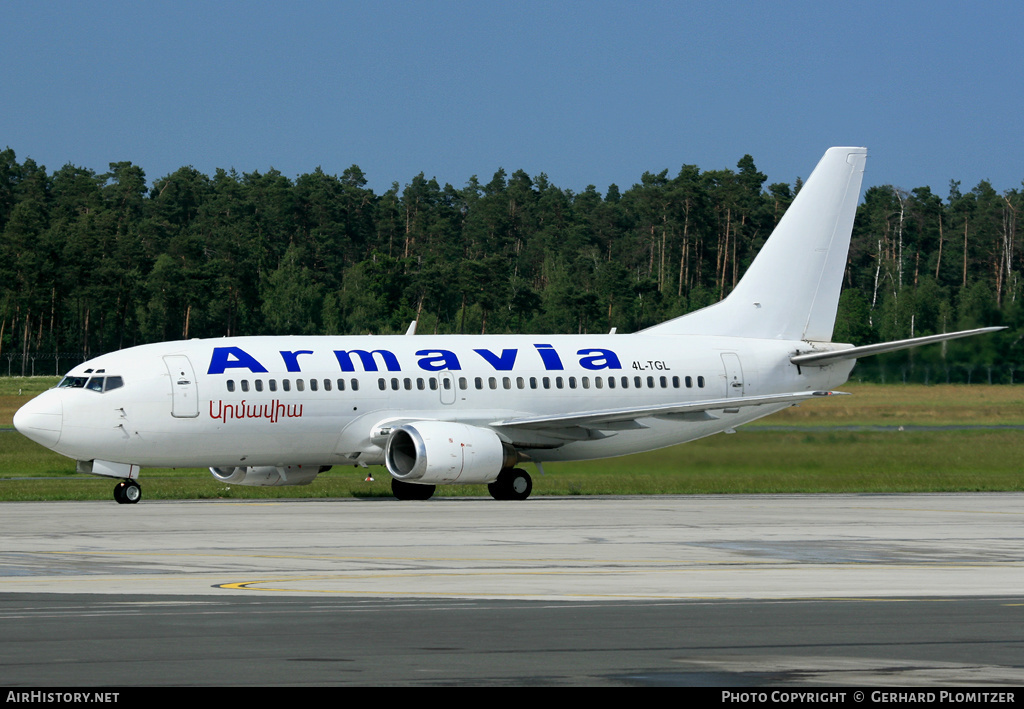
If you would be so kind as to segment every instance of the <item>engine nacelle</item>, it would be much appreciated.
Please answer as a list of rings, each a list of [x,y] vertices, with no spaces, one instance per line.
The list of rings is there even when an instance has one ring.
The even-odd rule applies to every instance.
[[[394,478],[406,482],[428,484],[480,484],[494,482],[503,468],[513,467],[519,458],[514,448],[502,442],[496,433],[490,429],[458,423],[437,421],[419,421],[400,426],[390,433],[385,450],[385,466]]]
[[[250,486],[275,486],[306,485],[311,483],[319,473],[327,470],[331,466],[309,466],[293,465],[291,466],[265,466],[222,468],[210,467],[209,469],[214,478],[221,482]]]

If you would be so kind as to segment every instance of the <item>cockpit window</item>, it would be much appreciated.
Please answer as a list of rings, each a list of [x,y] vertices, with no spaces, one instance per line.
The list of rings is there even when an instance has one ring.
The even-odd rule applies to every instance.
[[[92,391],[101,392],[110,391],[124,386],[123,378],[120,376],[96,376],[90,377],[70,376],[64,376],[64,379],[58,384],[58,388],[85,388]]]

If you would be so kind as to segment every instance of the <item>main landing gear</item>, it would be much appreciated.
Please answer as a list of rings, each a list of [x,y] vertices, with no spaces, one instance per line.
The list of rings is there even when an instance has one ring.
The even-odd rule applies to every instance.
[[[135,480],[127,479],[118,483],[114,489],[114,499],[120,504],[135,504],[140,500],[142,495],[140,486]]]
[[[496,481],[488,485],[488,491],[495,500],[524,500],[528,498],[532,490],[532,480],[530,475],[524,470],[520,468],[502,470]]]
[[[417,484],[409,483],[393,478],[391,482],[393,495],[400,500],[427,500],[432,496],[436,489],[436,485]]]
[[[532,477],[524,470],[519,468],[502,470],[497,479],[492,483],[488,484],[488,491],[495,500],[526,500],[532,491]],[[431,485],[408,483],[392,477],[391,485],[394,496],[400,500],[428,500],[434,493],[437,486]]]

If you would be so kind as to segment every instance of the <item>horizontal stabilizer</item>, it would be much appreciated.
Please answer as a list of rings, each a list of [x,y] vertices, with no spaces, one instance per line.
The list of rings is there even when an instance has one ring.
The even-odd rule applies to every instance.
[[[797,354],[790,358],[791,363],[798,366],[823,366],[842,361],[907,349],[929,344],[998,331],[1007,328],[1003,327],[988,327],[976,329],[921,337],[857,347],[849,347],[845,349]]]
[[[702,401],[594,411],[519,418],[493,422],[489,425],[496,428],[527,428],[548,429],[553,426],[577,426],[609,430],[621,428],[620,423],[641,418],[660,417],[678,417],[683,414],[699,414],[703,412],[737,409],[742,407],[801,402],[809,399],[837,395],[845,395],[845,392],[823,391],[804,392],[728,398]]]

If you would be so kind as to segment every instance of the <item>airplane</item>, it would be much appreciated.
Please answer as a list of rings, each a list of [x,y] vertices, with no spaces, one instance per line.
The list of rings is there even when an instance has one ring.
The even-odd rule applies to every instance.
[[[188,340],[142,345],[98,356],[71,369],[59,384],[25,404],[14,416],[15,429],[43,446],[76,460],[76,471],[120,479],[113,492],[116,502],[132,504],[141,500],[140,470],[145,467],[207,467],[217,481],[245,485],[306,485],[333,465],[386,466],[394,495],[401,500],[429,499],[439,484],[485,484],[496,500],[526,500],[532,491],[532,478],[521,465],[619,456],[682,443],[725,431],[807,400],[838,394],[858,358],[998,330],[991,327],[858,347],[831,341],[867,153],[864,147],[834,147],[827,151],[735,289],[721,302],[632,334],[535,335],[415,335],[415,322],[404,336],[259,336]]]

